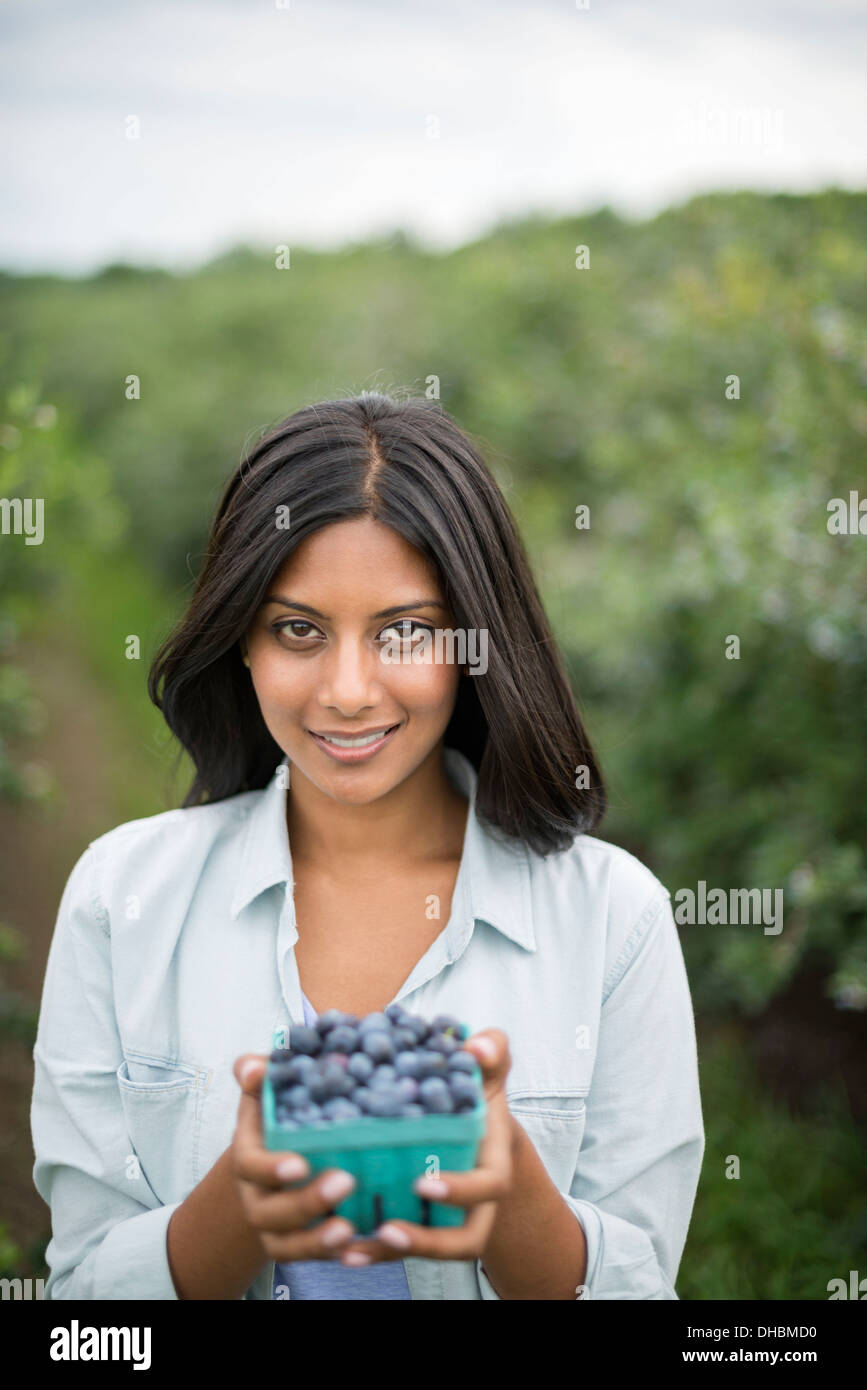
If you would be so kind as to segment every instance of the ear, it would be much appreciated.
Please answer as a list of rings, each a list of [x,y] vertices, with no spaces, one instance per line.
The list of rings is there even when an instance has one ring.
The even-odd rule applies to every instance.
[[[249,668],[250,666],[250,660],[245,646],[243,642],[240,645],[242,656],[242,660],[244,665]]]

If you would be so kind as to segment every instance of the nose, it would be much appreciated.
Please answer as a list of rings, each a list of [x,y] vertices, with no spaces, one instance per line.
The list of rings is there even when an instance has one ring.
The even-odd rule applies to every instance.
[[[335,642],[324,659],[318,698],[323,708],[335,709],[349,719],[365,708],[372,708],[381,703],[383,692],[381,682],[382,664],[378,651],[370,648],[362,640],[347,636]]]

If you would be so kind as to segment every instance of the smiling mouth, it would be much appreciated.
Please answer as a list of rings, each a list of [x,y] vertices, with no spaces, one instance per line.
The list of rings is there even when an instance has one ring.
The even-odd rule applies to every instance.
[[[339,748],[351,749],[367,747],[377,742],[397,728],[398,723],[371,731],[365,734],[350,736],[319,733],[310,729],[312,735],[323,742]]]

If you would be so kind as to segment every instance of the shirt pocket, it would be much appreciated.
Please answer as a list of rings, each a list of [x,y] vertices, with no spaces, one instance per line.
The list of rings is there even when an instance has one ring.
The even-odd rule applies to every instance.
[[[528,1135],[554,1184],[562,1192],[568,1192],[572,1183],[583,1139],[586,1119],[586,1095],[573,1092],[545,1093],[530,1091],[507,1091],[507,1102],[509,1110]]]
[[[210,1082],[211,1071],[189,1063],[175,1062],[141,1053],[127,1052],[116,1073],[120,1097],[128,1133],[143,1176],[158,1200],[164,1205],[182,1200],[199,1181],[199,1145],[203,1097]]]

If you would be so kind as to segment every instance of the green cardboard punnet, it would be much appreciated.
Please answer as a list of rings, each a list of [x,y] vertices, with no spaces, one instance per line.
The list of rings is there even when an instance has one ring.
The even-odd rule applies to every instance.
[[[474,1109],[452,1113],[390,1118],[367,1116],[302,1127],[286,1128],[276,1120],[276,1100],[270,1077],[273,1063],[269,1062],[262,1088],[262,1117],[264,1142],[267,1150],[298,1152],[308,1160],[312,1176],[334,1167],[350,1172],[356,1179],[356,1188],[330,1212],[311,1223],[311,1229],[336,1213],[353,1223],[359,1235],[369,1235],[386,1220],[397,1219],[434,1227],[463,1225],[467,1210],[423,1198],[412,1190],[415,1179],[449,1171],[467,1171],[475,1166],[479,1147],[486,1128],[486,1105],[484,1096]],[[310,1181],[309,1177],[298,1183],[285,1184],[290,1189]],[[481,1082],[480,1068],[476,1079]]]

